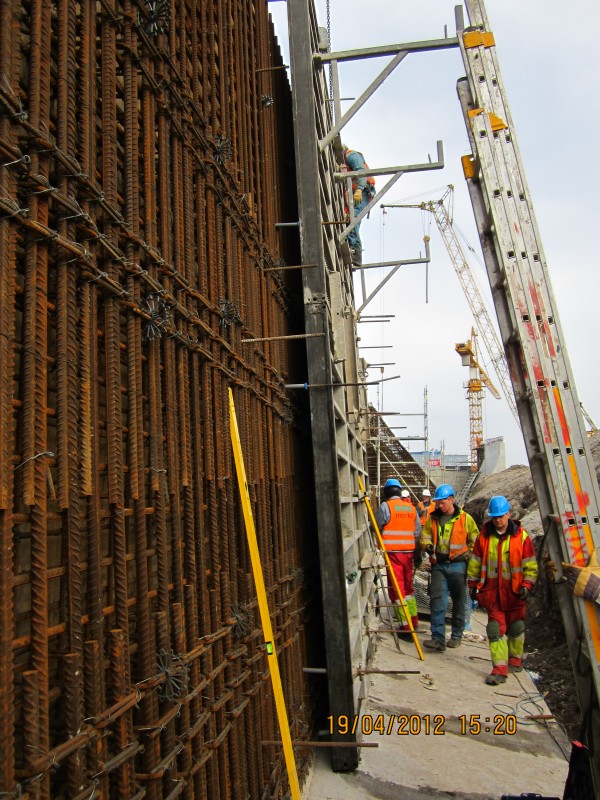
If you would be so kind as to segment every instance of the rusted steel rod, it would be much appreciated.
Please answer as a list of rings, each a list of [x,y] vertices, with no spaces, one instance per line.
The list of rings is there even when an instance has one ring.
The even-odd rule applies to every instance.
[[[276,336],[257,338],[242,339],[241,342],[244,343],[291,340],[296,339],[303,339],[321,337],[325,335],[324,333],[315,333],[311,334],[295,334],[280,336]]]
[[[278,272],[294,270],[303,269],[311,269],[318,268],[318,264],[302,264],[298,265],[288,265],[284,266],[276,267],[263,268],[263,272]]]
[[[292,270],[303,268],[297,241],[280,241],[275,220],[294,219],[291,137],[285,119],[291,99],[266,9],[247,0],[191,0],[183,5],[107,0],[98,4],[33,0],[24,13],[16,0],[0,2],[0,363],[0,492],[0,793],[17,792],[15,780],[25,779],[27,796],[155,798],[260,797],[285,785],[282,760],[269,760],[257,743],[274,735],[272,703],[234,487],[223,398],[231,382],[239,395],[245,441],[259,443],[248,459],[251,490],[267,558],[268,593],[273,602],[282,674],[290,690],[290,711],[295,739],[312,726],[300,666],[306,660],[304,588],[288,578],[304,568],[300,515],[294,489],[296,437],[282,375],[294,374],[285,339],[302,336],[292,315]],[[255,331],[263,349],[243,347],[243,331]]]
[[[380,743],[374,742],[364,742],[322,741],[298,740],[292,740],[293,747],[324,748],[378,748]],[[274,741],[263,741],[262,746],[282,746],[282,741],[272,740]]]

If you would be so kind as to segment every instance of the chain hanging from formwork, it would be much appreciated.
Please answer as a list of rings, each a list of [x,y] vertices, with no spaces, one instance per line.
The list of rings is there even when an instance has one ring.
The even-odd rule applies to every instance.
[[[332,117],[334,117],[335,112],[334,97],[333,72],[333,65],[329,64],[329,99]],[[327,0],[326,6],[327,33],[329,50],[332,50],[331,26],[331,0]]]

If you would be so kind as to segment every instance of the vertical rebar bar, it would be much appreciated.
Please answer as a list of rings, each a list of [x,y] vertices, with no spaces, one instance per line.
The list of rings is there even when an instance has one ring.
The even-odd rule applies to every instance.
[[[13,164],[0,166],[0,199],[28,210],[8,216],[0,210],[0,719],[0,792],[15,792],[15,769],[54,764],[26,788],[33,797],[84,796],[88,790],[103,798],[128,797],[261,797],[273,767],[258,741],[272,737],[273,705],[266,674],[229,442],[225,394],[233,374],[248,454],[249,485],[276,625],[288,623],[277,644],[293,635],[288,574],[295,561],[296,514],[284,512],[294,487],[280,441],[290,434],[278,422],[273,374],[281,367],[283,344],[248,350],[241,342],[243,328],[267,335],[289,333],[293,322],[274,278],[260,268],[280,256],[273,220],[282,192],[294,193],[292,178],[279,167],[276,116],[261,105],[261,92],[275,93],[273,77],[255,71],[274,59],[266,8],[244,0],[190,0],[163,4],[116,0],[23,4],[0,0],[0,151],[17,154]],[[303,687],[296,674],[299,650],[295,643],[282,653],[282,673],[297,694]],[[181,671],[185,663],[189,697],[168,699]],[[153,685],[160,653],[175,656],[160,685]],[[144,752],[135,756],[134,730],[143,737]],[[131,697],[133,682],[141,688],[135,705]],[[16,732],[15,714],[23,715],[23,726]],[[17,681],[12,649],[19,653]],[[239,631],[226,629],[238,617]],[[180,701],[180,717],[169,716]],[[187,661],[187,652],[206,647]]]

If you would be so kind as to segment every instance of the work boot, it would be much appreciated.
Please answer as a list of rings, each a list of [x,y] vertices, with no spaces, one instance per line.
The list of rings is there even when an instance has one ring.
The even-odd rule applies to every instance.
[[[485,683],[489,685],[499,685],[505,683],[507,679],[503,674],[492,673],[485,678]]]
[[[522,664],[509,664],[508,669],[509,673],[518,673],[522,672],[524,668]]]
[[[357,248],[351,248],[351,258],[353,266],[357,266],[357,267],[362,265],[362,250]]]
[[[461,645],[462,641],[462,639],[452,637],[452,638],[448,639],[445,645],[449,648],[457,648]]]
[[[424,641],[423,644],[425,648],[434,652],[443,652],[446,650],[446,646],[445,642],[439,639],[433,639]]]

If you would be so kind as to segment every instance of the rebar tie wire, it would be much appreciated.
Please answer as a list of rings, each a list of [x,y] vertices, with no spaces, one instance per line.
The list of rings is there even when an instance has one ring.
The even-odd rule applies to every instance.
[[[12,212],[8,212],[2,209],[2,215],[0,218],[0,220],[5,219],[10,219],[14,217],[27,214],[29,212],[29,208],[23,208],[19,207],[17,202],[11,198],[7,196],[0,198],[0,201],[4,201],[5,203],[13,208]]]
[[[13,471],[15,471],[21,467],[28,462],[44,456],[53,457],[55,454],[51,451],[44,451],[37,454],[26,459],[15,467],[14,467]]]
[[[159,687],[159,694],[161,698],[172,702],[177,697],[181,697],[187,692],[188,676],[188,665],[185,664],[180,656],[176,655],[172,650],[168,651],[162,650],[157,653],[157,666],[160,672],[165,674],[165,682]]]
[[[0,164],[0,168],[12,166],[21,163],[27,164],[31,162],[30,155],[24,154],[21,158],[8,162]]]

